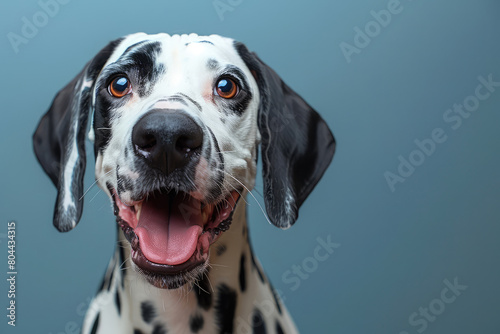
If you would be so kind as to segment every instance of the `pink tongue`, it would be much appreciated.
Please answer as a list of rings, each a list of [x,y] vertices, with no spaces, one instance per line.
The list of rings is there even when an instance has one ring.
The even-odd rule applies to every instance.
[[[143,201],[141,214],[135,232],[139,239],[139,243],[143,254],[149,261],[160,264],[173,265],[177,265],[185,262],[192,256],[196,249],[198,241],[198,238],[202,231],[202,219],[201,215],[200,202],[190,197],[176,196],[173,200],[167,195],[158,195],[154,198]]]

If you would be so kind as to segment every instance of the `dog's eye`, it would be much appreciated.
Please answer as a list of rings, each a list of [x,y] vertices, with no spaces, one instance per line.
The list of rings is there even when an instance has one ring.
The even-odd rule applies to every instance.
[[[229,78],[223,78],[218,80],[215,88],[214,91],[215,94],[223,98],[228,99],[233,98],[238,93],[239,89],[238,85],[231,79]]]
[[[124,76],[118,76],[110,83],[108,88],[111,95],[115,97],[120,98],[126,95],[131,92],[131,86],[130,82],[128,78]]]

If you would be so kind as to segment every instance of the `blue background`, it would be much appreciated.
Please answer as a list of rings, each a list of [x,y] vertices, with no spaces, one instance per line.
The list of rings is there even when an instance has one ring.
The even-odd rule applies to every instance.
[[[443,118],[445,111],[474,94],[480,76],[500,82],[500,3],[494,0],[466,1],[401,0],[400,10],[381,31],[372,30],[371,42],[352,56],[349,63],[340,48],[342,42],[354,45],[355,27],[374,29],[370,12],[385,9],[390,1],[231,1],[230,10],[219,16],[212,1],[69,1],[16,53],[7,36],[11,32],[21,34],[23,16],[31,20],[41,8],[37,1],[4,1],[0,6],[1,93],[0,264],[0,277],[7,277],[7,221],[17,221],[17,327],[6,325],[7,289],[5,278],[0,285],[0,333],[70,333],[71,322],[81,324],[84,309],[95,291],[114,247],[115,223],[106,196],[95,187],[87,194],[83,218],[76,230],[62,235],[52,227],[52,213],[56,192],[32,154],[31,134],[57,91],[76,75],[87,61],[110,40],[136,31],[178,33],[219,34],[239,39],[277,71],[281,77],[323,115],[337,137],[338,149],[332,165],[302,208],[296,226],[284,232],[268,224],[251,198],[250,228],[255,249],[275,287],[279,290],[302,333],[415,333],[424,326],[412,326],[408,318],[421,307],[437,306],[446,279],[468,287],[425,328],[424,333],[500,333],[500,263],[500,178],[498,174],[500,143],[500,86],[455,130]],[[447,138],[392,192],[383,174],[387,171],[397,173],[400,155],[406,159],[418,148],[413,141],[428,139],[435,128],[442,128]],[[294,265],[309,263],[321,236],[341,245],[305,279],[301,279],[298,289],[282,277]],[[92,151],[88,151],[87,187],[93,183]],[[255,195],[262,203],[260,178]]]

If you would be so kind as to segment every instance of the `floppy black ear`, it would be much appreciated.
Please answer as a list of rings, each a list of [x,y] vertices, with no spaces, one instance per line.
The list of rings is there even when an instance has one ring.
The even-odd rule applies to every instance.
[[[33,136],[33,144],[35,153],[39,162],[57,188],[58,192],[54,213],[53,224],[59,231],[64,232],[73,229],[81,218],[83,206],[83,184],[86,161],[85,150],[85,139],[89,112],[91,107],[92,93],[95,79],[120,40],[115,40],[102,49],[69,84],[59,91],[46,114],[41,119]]]
[[[259,88],[260,100],[258,120],[258,124],[261,137],[261,147],[263,164],[264,196],[266,210],[272,223],[281,228],[285,229],[293,225],[298,217],[299,208],[311,192],[322,176],[333,158],[335,150],[335,139],[328,126],[318,113],[303,100],[300,96],[284,83],[278,75],[268,66],[259,59],[255,53],[249,52],[245,45],[236,42],[235,46],[241,57],[256,79]]]

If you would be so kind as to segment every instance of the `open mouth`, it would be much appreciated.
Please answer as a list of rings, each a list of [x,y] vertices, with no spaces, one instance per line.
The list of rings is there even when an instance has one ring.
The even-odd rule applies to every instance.
[[[131,245],[131,258],[139,269],[153,285],[163,288],[175,288],[183,284],[181,275],[195,271],[199,267],[205,267],[208,259],[210,245],[216,241],[222,232],[226,231],[230,225],[235,206],[239,198],[239,192],[233,191],[223,200],[216,203],[205,203],[183,192],[168,191],[163,189],[148,194],[143,200],[135,202],[131,205],[124,204],[114,190],[113,195],[117,221]],[[166,280],[165,276],[177,276],[173,281]]]

